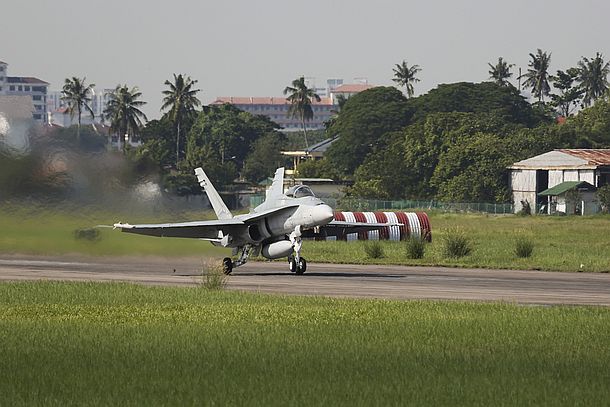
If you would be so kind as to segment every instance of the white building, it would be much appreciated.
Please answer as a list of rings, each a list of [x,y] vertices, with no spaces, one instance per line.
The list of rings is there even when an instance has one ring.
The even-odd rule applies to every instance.
[[[3,95],[6,87],[6,76],[8,64],[2,61],[0,61],[0,95]]]
[[[536,204],[547,205],[547,196],[539,196],[540,193],[568,181],[585,181],[595,187],[599,187],[610,183],[610,149],[561,149],[552,151],[515,163],[509,167],[510,173],[510,187],[512,191],[515,212],[519,212],[522,208],[521,202],[527,201],[533,209]]]
[[[33,119],[40,123],[47,123],[47,102],[46,98],[48,90],[49,83],[34,77],[14,77],[8,76],[8,64],[0,61],[0,95],[17,96],[27,96],[31,97],[33,104],[33,110],[32,115]]]
[[[290,131],[296,131],[301,129],[302,125],[299,118],[288,116],[288,111],[290,107],[290,102],[284,97],[219,97],[210,105],[221,105],[226,103],[231,104],[240,109],[255,115],[262,115],[266,116],[284,129]],[[321,98],[320,102],[313,101],[312,108],[314,115],[313,119],[305,122],[307,129],[312,130],[324,129],[324,123],[332,117],[333,106],[330,98]]]
[[[78,123],[78,119],[76,115],[72,116],[68,113],[65,104],[61,99],[62,95],[62,91],[49,91],[47,98],[47,109],[50,113],[50,123],[64,127],[69,127]],[[83,111],[81,117],[81,124],[103,124],[103,113],[109,100],[109,95],[115,89],[101,89],[103,90],[94,89],[90,97],[91,99],[90,106],[93,111],[94,115],[93,119],[88,111]]]

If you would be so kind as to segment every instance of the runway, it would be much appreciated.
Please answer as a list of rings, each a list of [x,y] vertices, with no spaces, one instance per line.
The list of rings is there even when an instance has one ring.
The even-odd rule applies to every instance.
[[[234,271],[228,278],[227,289],[281,294],[393,299],[435,299],[469,301],[501,301],[525,304],[558,304],[599,305],[610,306],[610,274],[444,268],[440,267],[422,267],[320,264],[309,264],[306,275],[299,276],[289,273],[286,262],[250,262]],[[1,256],[0,261],[0,281],[42,280],[97,281],[121,281],[157,285],[192,285],[201,284],[201,259],[194,258],[180,259],[156,258],[105,258]]]

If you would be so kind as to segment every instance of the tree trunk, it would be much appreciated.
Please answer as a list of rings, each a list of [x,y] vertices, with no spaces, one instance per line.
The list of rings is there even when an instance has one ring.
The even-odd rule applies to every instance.
[[[176,169],[178,168],[179,160],[179,149],[180,131],[180,123],[178,120],[177,124],[177,128],[176,145]]]
[[[80,136],[81,118],[81,110],[79,105],[78,112],[78,116],[77,133],[77,144],[81,145],[80,144]]]
[[[307,132],[305,124],[305,121],[304,116],[301,116],[303,129],[304,134],[305,142],[306,149],[308,149],[308,145]]]

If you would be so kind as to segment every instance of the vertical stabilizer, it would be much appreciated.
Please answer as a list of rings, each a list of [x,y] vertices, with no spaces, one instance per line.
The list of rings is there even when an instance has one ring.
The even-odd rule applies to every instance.
[[[279,199],[283,194],[284,172],[284,167],[281,167],[276,170],[272,184],[266,192],[266,200],[273,199]]]
[[[229,219],[233,218],[233,216],[214,187],[205,173],[201,167],[195,169],[195,173],[198,179],[199,183],[206,193],[211,204],[216,214],[218,219]]]

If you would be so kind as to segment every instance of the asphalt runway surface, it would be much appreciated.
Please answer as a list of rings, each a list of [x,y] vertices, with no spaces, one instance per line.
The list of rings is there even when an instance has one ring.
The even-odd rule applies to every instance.
[[[308,264],[307,272],[301,277],[290,273],[287,262],[251,262],[236,269],[228,278],[227,289],[279,294],[392,299],[433,299],[471,301],[500,301],[523,304],[569,304],[610,306],[610,274],[500,270],[364,265]],[[106,258],[1,256],[0,261],[0,281],[42,280],[95,281],[118,281],[157,285],[192,285],[201,284],[202,259],[195,258],[177,259],[143,257],[139,258]]]

